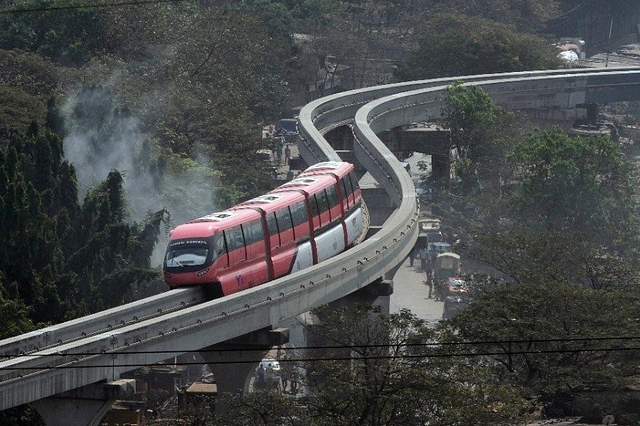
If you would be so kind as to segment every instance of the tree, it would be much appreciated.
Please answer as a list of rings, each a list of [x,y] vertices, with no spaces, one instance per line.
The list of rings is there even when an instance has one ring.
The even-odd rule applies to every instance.
[[[307,331],[325,348],[309,350],[300,357],[292,357],[286,361],[296,363],[304,373],[299,378],[309,392],[304,396],[283,399],[279,394],[258,393],[243,399],[236,399],[230,418],[218,419],[225,424],[275,424],[286,424],[337,425],[380,425],[397,424],[408,425],[489,424],[521,418],[521,410],[525,403],[513,388],[497,383],[491,369],[469,361],[463,356],[452,356],[433,342],[440,342],[439,336],[424,322],[407,311],[389,315],[382,314],[379,308],[360,306],[345,308],[324,307],[315,311],[322,323]],[[277,411],[286,405],[287,411]]]
[[[121,175],[115,171],[95,189],[89,192],[82,206],[78,204],[75,170],[64,157],[63,143],[56,135],[33,124],[26,135],[15,131],[1,144],[7,147],[0,152],[0,231],[5,237],[0,258],[1,294],[6,294],[9,302],[27,307],[30,320],[35,324],[61,321],[131,300],[134,289],[156,277],[157,273],[149,269],[149,262],[162,222],[166,220],[164,210],[149,216],[140,224],[128,224]]]
[[[634,354],[638,332],[638,297],[625,291],[593,290],[577,284],[547,281],[545,282],[501,285],[476,296],[468,308],[442,326],[450,333],[442,343],[446,345],[458,343],[462,351],[478,354],[474,361],[486,366],[486,359],[493,365],[503,384],[511,383],[546,408],[550,414],[558,408],[561,416],[579,393],[596,388],[618,391],[628,383],[635,369]],[[601,406],[605,413],[614,408]]]
[[[18,49],[35,52],[60,64],[74,66],[82,63],[95,53],[104,51],[102,22],[99,18],[99,8],[62,0],[27,0],[18,2],[13,7],[14,13],[5,13],[0,16],[0,23],[5,30],[0,36],[0,48],[8,50]]]
[[[516,118],[514,114],[498,107],[482,88],[475,85],[465,86],[460,82],[455,82],[445,90],[444,99],[445,105],[442,111],[441,126],[450,130],[451,149],[455,149],[457,155],[453,162],[457,177],[461,180],[462,195],[470,195],[472,191],[478,192],[479,188],[492,188],[491,195],[497,195],[500,190],[499,186],[501,181],[505,180],[510,172],[505,161],[506,155],[513,145],[513,140],[518,136],[513,125]]]
[[[528,0],[517,0],[506,2],[499,0],[479,0],[471,1],[457,0],[447,1],[446,9],[451,12],[459,14],[463,14],[474,17],[479,17],[496,22],[510,25],[519,32],[525,32],[534,33],[541,29],[547,21],[557,16],[560,12],[560,5],[561,1],[555,0],[530,1]]]
[[[594,245],[603,247],[608,253],[619,255],[628,252],[636,246],[638,237],[637,224],[637,183],[634,176],[636,168],[634,163],[624,157],[619,147],[606,135],[586,138],[567,136],[558,127],[550,130],[532,134],[524,141],[516,146],[511,159],[517,178],[517,185],[509,200],[519,223],[531,229],[579,233],[587,241]]]
[[[426,23],[417,47],[406,61],[399,64],[395,78],[400,81],[479,74],[483,74],[559,68],[563,66],[550,43],[538,36],[519,32],[509,26],[481,18],[444,14],[435,17]]]

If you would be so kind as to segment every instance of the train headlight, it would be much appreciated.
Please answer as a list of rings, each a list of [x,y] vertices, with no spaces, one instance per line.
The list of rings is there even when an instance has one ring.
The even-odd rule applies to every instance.
[[[199,277],[204,275],[208,273],[209,269],[210,268],[206,268],[206,269],[199,271],[197,275]]]

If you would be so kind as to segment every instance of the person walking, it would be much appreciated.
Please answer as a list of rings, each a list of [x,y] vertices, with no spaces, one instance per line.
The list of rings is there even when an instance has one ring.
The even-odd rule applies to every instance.
[[[410,267],[413,267],[415,258],[417,255],[417,251],[418,253],[417,247],[414,246],[410,252],[409,255],[409,259]]]
[[[290,368],[289,363],[285,363],[281,371],[281,373],[282,393],[287,393],[287,389],[289,385],[290,373]]]
[[[431,270],[427,270],[426,273],[426,279],[425,283],[428,287],[428,298],[430,299],[432,298],[433,288],[433,281],[432,277]]]
[[[422,270],[425,271],[427,270],[427,263],[429,254],[427,249],[423,247],[423,248],[420,249],[419,254],[421,265]]]
[[[285,152],[284,150],[285,156],[285,165],[289,165],[291,158],[291,150],[288,143],[285,147]]]
[[[279,140],[276,145],[276,160],[278,164],[278,165],[282,165],[282,149],[283,145],[282,140]]]

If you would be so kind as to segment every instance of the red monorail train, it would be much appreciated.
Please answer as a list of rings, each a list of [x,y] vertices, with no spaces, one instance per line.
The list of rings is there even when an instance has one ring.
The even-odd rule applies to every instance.
[[[219,297],[249,288],[300,270],[327,259],[349,248],[363,231],[364,226],[361,205],[361,195],[352,164],[344,162],[322,162],[308,168],[294,179],[263,195],[242,203],[224,211],[211,214],[178,226],[170,232],[170,238],[163,265],[165,280],[170,287],[202,285],[210,286],[213,297]]]

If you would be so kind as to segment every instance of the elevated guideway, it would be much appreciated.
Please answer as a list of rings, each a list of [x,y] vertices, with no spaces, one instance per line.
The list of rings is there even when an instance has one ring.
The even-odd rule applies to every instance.
[[[182,294],[183,304],[164,312],[145,300],[129,305],[119,321],[119,312],[112,310],[72,322],[48,328],[40,333],[48,337],[34,344],[35,333],[0,342],[0,353],[4,358],[0,363],[0,410],[45,399],[93,384],[117,381],[122,373],[192,351],[198,351],[255,331],[271,327],[321,305],[337,300],[385,278],[405,259],[417,238],[418,202],[411,179],[392,153],[377,136],[381,132],[395,127],[439,117],[442,92],[454,79],[439,79],[351,91],[312,102],[302,109],[299,120],[300,140],[298,145],[303,159],[309,164],[327,160],[338,160],[339,156],[324,135],[340,126],[349,126],[353,133],[353,152],[360,165],[369,172],[384,189],[395,209],[376,233],[343,254],[295,274],[223,299],[204,301],[191,294]],[[464,82],[480,85],[506,109],[571,110],[580,104],[640,100],[640,69],[589,70],[585,69],[465,77]],[[131,309],[138,309],[143,313],[131,320]],[[159,299],[177,297],[178,293],[168,292]]]

